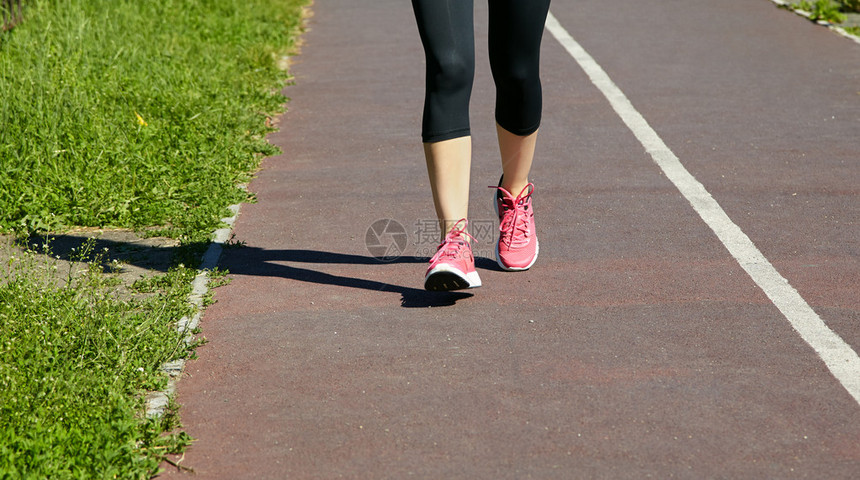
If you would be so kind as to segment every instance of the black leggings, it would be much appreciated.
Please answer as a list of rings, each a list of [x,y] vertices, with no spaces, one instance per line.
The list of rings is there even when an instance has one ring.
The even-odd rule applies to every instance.
[[[413,7],[426,57],[426,92],[423,117],[422,136],[424,142],[436,142],[470,135],[469,104],[475,68],[473,8],[473,0],[412,0]],[[489,0],[489,58],[496,89],[496,120],[503,129],[518,135],[529,135],[538,129],[541,119],[542,95],[539,74],[539,50],[550,0]]]

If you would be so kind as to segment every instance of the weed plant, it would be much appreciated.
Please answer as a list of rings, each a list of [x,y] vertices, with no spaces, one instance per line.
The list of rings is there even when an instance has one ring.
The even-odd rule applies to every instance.
[[[860,0],[841,0],[844,10],[850,12],[855,12],[860,13]]]
[[[831,0],[816,0],[812,2],[808,0],[801,0],[800,2],[791,4],[791,7],[810,12],[810,20],[815,21],[823,20],[830,23],[837,24],[844,22],[846,17],[842,10],[848,11],[848,3]]]
[[[163,389],[166,378],[159,368],[167,360],[187,357],[191,350],[175,327],[175,320],[191,312],[187,301],[194,269],[174,268],[156,281],[144,281],[141,289],[150,293],[119,301],[112,275],[104,273],[103,258],[88,245],[75,255],[73,268],[64,274],[48,251],[38,253],[30,251],[10,256],[0,275],[0,449],[0,479],[31,478],[148,478],[156,472],[161,457],[184,447],[189,438],[184,434],[167,434],[175,425],[173,412],[156,420],[144,416],[144,392]]]
[[[25,22],[0,37],[0,231],[54,231],[69,226],[109,226],[148,229],[153,233],[200,240],[208,235],[226,213],[225,206],[248,199],[246,191],[236,188],[256,170],[260,157],[276,152],[262,137],[270,130],[266,117],[281,111],[285,99],[278,93],[287,80],[287,73],[278,68],[278,59],[291,50],[305,0],[33,0],[27,3]]]

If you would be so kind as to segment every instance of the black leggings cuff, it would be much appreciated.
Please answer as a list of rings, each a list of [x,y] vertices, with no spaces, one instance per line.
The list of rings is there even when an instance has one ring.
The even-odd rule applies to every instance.
[[[425,143],[434,143],[457,138],[471,136],[470,128],[465,129],[460,129],[448,132],[436,133],[426,133],[422,134],[422,141]]]
[[[532,134],[538,130],[540,126],[540,121],[533,125],[525,128],[509,128],[497,119],[497,123],[505,130],[515,135],[522,136],[527,136]]]

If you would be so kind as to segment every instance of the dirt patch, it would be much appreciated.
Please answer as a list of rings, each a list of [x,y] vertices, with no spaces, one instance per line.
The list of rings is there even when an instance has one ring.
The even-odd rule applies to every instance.
[[[167,272],[173,263],[175,251],[179,244],[178,240],[162,237],[145,237],[126,229],[112,229],[82,228],[60,233],[45,234],[19,238],[8,235],[0,236],[0,263],[6,271],[0,278],[8,277],[14,263],[13,257],[22,258],[26,250],[36,252],[35,258],[38,263],[55,268],[56,274],[52,276],[62,285],[66,281],[84,271],[88,263],[97,260],[103,272],[117,283],[117,294],[121,297],[131,296],[130,286],[139,280],[150,278]]]

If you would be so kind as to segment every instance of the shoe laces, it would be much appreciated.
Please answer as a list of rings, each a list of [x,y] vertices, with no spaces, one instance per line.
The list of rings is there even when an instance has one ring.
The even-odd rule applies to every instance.
[[[500,221],[499,232],[500,230],[500,238],[507,246],[521,246],[528,243],[529,238],[532,234],[530,227],[530,217],[534,213],[529,211],[530,199],[534,189],[534,184],[528,183],[515,199],[510,192],[500,186],[496,187],[492,186],[489,188],[495,188],[501,192],[503,196],[500,203],[502,217]]]
[[[435,254],[431,259],[429,263],[433,263],[442,258],[450,258],[452,259],[460,257],[462,248],[472,249],[469,244],[463,237],[464,236],[476,240],[472,236],[465,231],[468,222],[465,218],[458,221],[450,231],[446,235],[444,239],[439,245]]]

